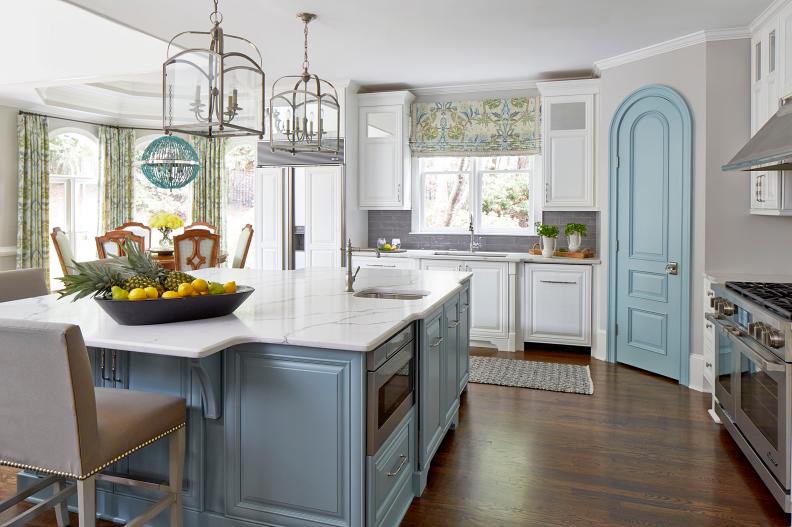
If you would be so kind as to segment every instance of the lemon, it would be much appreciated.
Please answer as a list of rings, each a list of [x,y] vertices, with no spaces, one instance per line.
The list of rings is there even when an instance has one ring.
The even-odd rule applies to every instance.
[[[194,280],[193,280],[191,285],[193,286],[194,290],[200,293],[203,293],[208,291],[208,283],[204,280],[199,278]]]
[[[128,295],[128,299],[133,301],[142,300],[146,300],[148,297],[144,289],[140,288],[135,288],[130,291]]]
[[[148,298],[153,299],[154,299],[158,298],[159,294],[157,288],[150,286],[144,289],[145,292]]]
[[[178,286],[178,293],[181,297],[185,297],[192,296],[194,290],[193,286],[189,283],[183,283]]]
[[[226,293],[235,293],[236,291],[236,285],[235,281],[231,281],[224,284],[223,288]]]
[[[162,294],[161,298],[166,299],[177,299],[182,297],[177,293],[178,292],[173,291],[166,291]]]
[[[392,246],[388,243],[386,243],[383,247],[384,250],[388,251],[392,249]]]
[[[215,284],[214,282],[209,284],[209,289],[208,291],[210,295],[213,295],[224,294],[225,292],[224,288],[222,284],[216,283]]]

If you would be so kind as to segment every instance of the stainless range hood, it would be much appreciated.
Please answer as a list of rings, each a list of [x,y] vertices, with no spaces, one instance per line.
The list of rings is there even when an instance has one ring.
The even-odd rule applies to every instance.
[[[340,150],[337,154],[324,151],[320,152],[298,152],[294,154],[280,150],[273,151],[268,140],[258,142],[257,151],[257,167],[300,167],[311,166],[344,165],[344,140],[340,139]],[[332,145],[335,146],[335,139]]]
[[[741,170],[746,171],[775,171],[792,170],[792,101],[788,98],[782,102],[779,110],[748,142],[734,157],[730,162],[721,168],[725,171]]]

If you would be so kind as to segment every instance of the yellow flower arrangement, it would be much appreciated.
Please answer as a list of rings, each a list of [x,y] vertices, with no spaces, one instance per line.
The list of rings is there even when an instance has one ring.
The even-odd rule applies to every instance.
[[[168,229],[173,230],[181,227],[185,224],[178,215],[165,212],[159,212],[152,215],[149,220],[149,225],[154,228],[161,229]]]

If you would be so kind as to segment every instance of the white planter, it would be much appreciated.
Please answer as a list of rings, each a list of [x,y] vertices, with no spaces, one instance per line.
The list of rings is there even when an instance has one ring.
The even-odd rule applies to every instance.
[[[556,238],[546,237],[542,236],[542,256],[548,258],[553,256],[555,250]]]
[[[579,250],[581,245],[582,238],[580,233],[573,233],[568,236],[568,248],[570,252],[575,252]]]

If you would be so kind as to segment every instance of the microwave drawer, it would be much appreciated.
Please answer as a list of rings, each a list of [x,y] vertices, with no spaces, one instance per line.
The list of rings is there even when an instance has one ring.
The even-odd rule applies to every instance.
[[[406,345],[413,341],[415,337],[415,325],[412,323],[400,331],[385,343],[375,350],[369,352],[367,359],[367,367],[368,371],[374,371],[388,359],[394,355]]]

